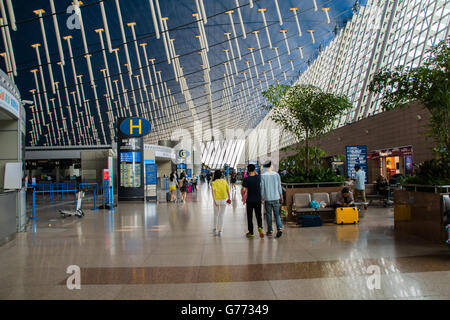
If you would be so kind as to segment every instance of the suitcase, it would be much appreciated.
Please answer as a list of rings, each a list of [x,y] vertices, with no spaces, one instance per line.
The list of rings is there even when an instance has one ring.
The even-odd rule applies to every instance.
[[[336,223],[339,224],[355,224],[359,222],[359,210],[355,207],[341,207],[336,209]]]
[[[170,191],[166,193],[166,202],[170,202],[171,200],[171,192]]]
[[[317,227],[322,226],[322,218],[321,220],[320,216],[313,216],[303,215],[305,216],[301,216],[301,226],[304,227]]]
[[[409,205],[396,204],[395,206],[394,204],[394,221],[410,221],[411,219],[411,206]]]
[[[164,190],[160,190],[158,191],[157,192],[157,199],[158,203],[163,203],[167,202],[167,198],[166,191]]]
[[[193,185],[189,185],[187,191],[188,193],[192,193],[192,189],[193,191],[192,186]]]

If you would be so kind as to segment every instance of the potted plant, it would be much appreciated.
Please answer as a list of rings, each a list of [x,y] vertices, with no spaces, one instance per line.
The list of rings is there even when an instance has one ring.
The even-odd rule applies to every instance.
[[[311,162],[310,153],[314,151],[315,146],[311,144],[312,139],[316,138],[326,133],[332,129],[337,118],[353,107],[347,97],[324,92],[318,87],[307,85],[295,85],[291,86],[285,85],[278,85],[272,86],[262,94],[270,104],[266,108],[272,111],[270,118],[285,131],[292,133],[303,146],[299,151],[304,152],[303,163],[306,170],[310,170]]]

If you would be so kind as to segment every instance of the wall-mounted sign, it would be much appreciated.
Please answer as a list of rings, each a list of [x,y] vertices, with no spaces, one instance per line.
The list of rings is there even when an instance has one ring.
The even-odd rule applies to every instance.
[[[180,163],[182,164],[177,164],[177,169],[186,169],[186,164],[184,163]]]
[[[151,128],[151,126],[150,122],[143,118],[130,118],[123,121],[120,126],[120,131],[125,135],[133,137],[141,137],[146,135],[150,132]]]
[[[155,157],[158,158],[162,158],[171,159],[175,160],[176,158],[175,150],[171,148],[162,146],[153,145],[145,144],[144,147],[145,150],[153,150],[155,153]]]
[[[179,158],[185,158],[189,157],[190,153],[188,151],[184,150],[179,150],[177,154]]]
[[[411,146],[403,146],[405,147],[400,147],[373,151],[368,154],[368,159],[377,159],[381,157],[406,156],[404,157],[409,156],[413,154],[413,147]]]
[[[148,185],[157,185],[157,166],[154,162],[154,161],[149,160],[145,160],[145,184]]]
[[[16,118],[19,118],[19,108],[20,104],[18,100],[11,95],[8,90],[2,87],[0,87],[0,107],[1,107],[6,110],[13,114]]]

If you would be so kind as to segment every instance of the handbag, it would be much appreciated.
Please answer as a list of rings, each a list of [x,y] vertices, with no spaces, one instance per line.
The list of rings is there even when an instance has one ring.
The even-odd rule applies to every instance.
[[[318,209],[319,207],[319,203],[317,201],[313,200],[314,201],[311,201],[309,205],[310,205],[310,207],[314,209]]]

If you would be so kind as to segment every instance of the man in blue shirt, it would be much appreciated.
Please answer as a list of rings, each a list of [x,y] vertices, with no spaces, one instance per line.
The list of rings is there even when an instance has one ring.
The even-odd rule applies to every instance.
[[[276,236],[277,238],[281,237],[282,233],[282,224],[280,214],[280,204],[283,200],[283,197],[281,185],[281,179],[278,173],[273,172],[272,161],[268,161],[264,164],[265,172],[261,176],[261,199],[265,206],[265,212],[268,229],[267,235],[271,236],[273,232],[272,218],[272,214],[274,215],[277,227],[277,232]]]
[[[360,166],[356,165],[355,167],[356,175],[354,190],[354,195],[355,199],[357,199],[361,198],[364,203],[364,209],[367,210],[366,200],[365,191],[365,172],[360,169]]]

